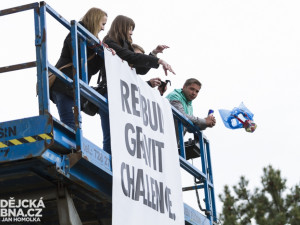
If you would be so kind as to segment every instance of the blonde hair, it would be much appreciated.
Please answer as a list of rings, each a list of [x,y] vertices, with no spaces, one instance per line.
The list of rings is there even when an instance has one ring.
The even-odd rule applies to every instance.
[[[144,49],[140,46],[136,44],[132,44],[132,46],[135,52],[135,50],[138,50],[144,54],[145,54],[145,53]]]
[[[89,9],[86,14],[85,14],[81,20],[87,30],[89,30],[92,34],[98,38],[98,33],[100,30],[100,20],[105,16],[107,16],[107,13],[102,10],[98,8],[92,7],[94,8]]]
[[[123,40],[125,40],[132,44],[132,40],[129,34],[129,32],[131,26],[133,31],[135,27],[135,25],[134,21],[130,18],[122,15],[118,15],[114,20],[111,25],[110,29],[104,39],[104,41],[109,38],[113,40],[119,44],[120,45]]]

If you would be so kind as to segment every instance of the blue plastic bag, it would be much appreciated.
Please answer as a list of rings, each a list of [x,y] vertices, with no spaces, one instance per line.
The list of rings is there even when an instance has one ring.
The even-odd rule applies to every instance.
[[[244,128],[248,132],[254,132],[257,126],[253,121],[253,118],[254,114],[242,103],[238,106],[240,107],[236,107],[232,110],[219,109],[219,112],[225,126],[230,129],[237,129]]]

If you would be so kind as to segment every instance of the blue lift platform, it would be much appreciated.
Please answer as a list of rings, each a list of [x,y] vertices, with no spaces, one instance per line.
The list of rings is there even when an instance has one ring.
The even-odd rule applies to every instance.
[[[81,224],[92,225],[111,225],[112,209],[112,175],[111,156],[96,145],[84,138],[81,126],[81,114],[79,100],[81,95],[108,112],[107,100],[88,85],[87,80],[86,56],[85,52],[87,45],[99,46],[93,49],[99,54],[103,54],[103,48],[98,44],[99,40],[77,22],[73,21],[69,22],[43,1],[7,9],[0,10],[0,16],[4,16],[25,11],[32,10],[34,15],[36,61],[13,65],[0,68],[0,73],[4,73],[27,68],[36,67],[37,71],[37,80],[39,108],[39,115],[28,118],[22,118],[17,120],[0,122],[0,199],[43,199],[45,206],[42,213],[42,221],[31,224],[50,224],[73,225]],[[178,122],[180,144],[179,155],[181,167],[194,177],[197,182],[195,186],[183,188],[183,191],[200,189],[204,194],[204,206],[201,213],[184,203],[185,223],[193,225],[212,225],[217,223],[217,218],[209,143],[200,130],[173,107],[173,114]],[[73,58],[73,66],[75,70],[74,79],[70,79],[47,61],[47,37],[46,16],[51,16],[71,32],[74,53]],[[48,76],[50,71],[67,84],[75,89],[74,108],[76,130],[70,128],[51,115],[49,111],[49,99]],[[185,143],[183,137],[183,127],[187,128],[200,141],[196,143]],[[201,157],[200,170],[192,165],[187,159]],[[79,79],[79,62],[82,63],[82,79]],[[78,60],[78,41],[81,47],[80,60]],[[7,224],[21,224],[12,222]]]

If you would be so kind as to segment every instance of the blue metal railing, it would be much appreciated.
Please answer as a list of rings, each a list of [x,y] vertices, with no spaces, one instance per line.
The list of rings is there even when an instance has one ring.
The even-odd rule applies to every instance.
[[[213,183],[212,168],[210,152],[210,148],[209,141],[203,137],[203,134],[197,126],[193,125],[193,123],[184,116],[177,110],[173,106],[172,110],[175,118],[178,124],[179,139],[180,149],[180,163],[181,167],[185,169],[189,173],[200,181],[202,181],[204,185],[199,185],[195,188],[200,189],[204,189],[205,197],[205,206],[207,214],[206,213],[207,218],[211,221],[217,222],[217,216],[215,202],[214,186]],[[200,152],[202,171],[198,170],[194,166],[189,164],[186,160],[186,154],[184,141],[183,136],[184,135],[183,131],[183,127],[186,127],[189,132],[194,133],[194,136],[199,140]]]
[[[86,54],[87,44],[99,46],[93,49],[103,57],[103,53],[99,44],[101,42],[80,24],[73,20],[70,23],[44,2],[39,2],[0,11],[0,16],[6,15],[19,12],[34,9],[35,36],[36,56],[36,62],[31,62],[26,64],[10,66],[4,68],[0,68],[0,72],[4,72],[36,66],[37,70],[39,110],[40,115],[49,114],[49,99],[48,72],[53,73],[56,77],[75,90],[74,103],[76,146],[77,151],[82,149],[82,138],[80,100],[81,95],[108,113],[108,104],[107,99],[102,96],[88,85],[87,66],[86,67],[87,58]],[[181,167],[203,184],[194,186],[195,189],[204,189],[205,199],[205,205],[206,217],[209,219],[210,223],[217,222],[217,218],[212,170],[209,141],[205,138],[197,126],[196,126],[178,111],[172,107],[173,114],[178,124],[180,163]],[[48,62],[46,14],[50,15],[71,32],[71,36],[73,51],[73,80],[68,77],[55,67]],[[184,139],[184,127],[195,135],[199,141],[201,164],[201,171],[186,160],[186,153]],[[80,47],[80,61],[78,58],[78,40]],[[80,66],[82,78],[79,78],[79,70]]]

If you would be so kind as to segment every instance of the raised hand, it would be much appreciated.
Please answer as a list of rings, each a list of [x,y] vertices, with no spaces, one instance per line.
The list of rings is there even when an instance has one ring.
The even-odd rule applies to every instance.
[[[151,52],[155,55],[157,55],[159,53],[163,53],[163,50],[169,48],[168,46],[164,45],[159,45],[155,48],[157,49],[155,49]]]

